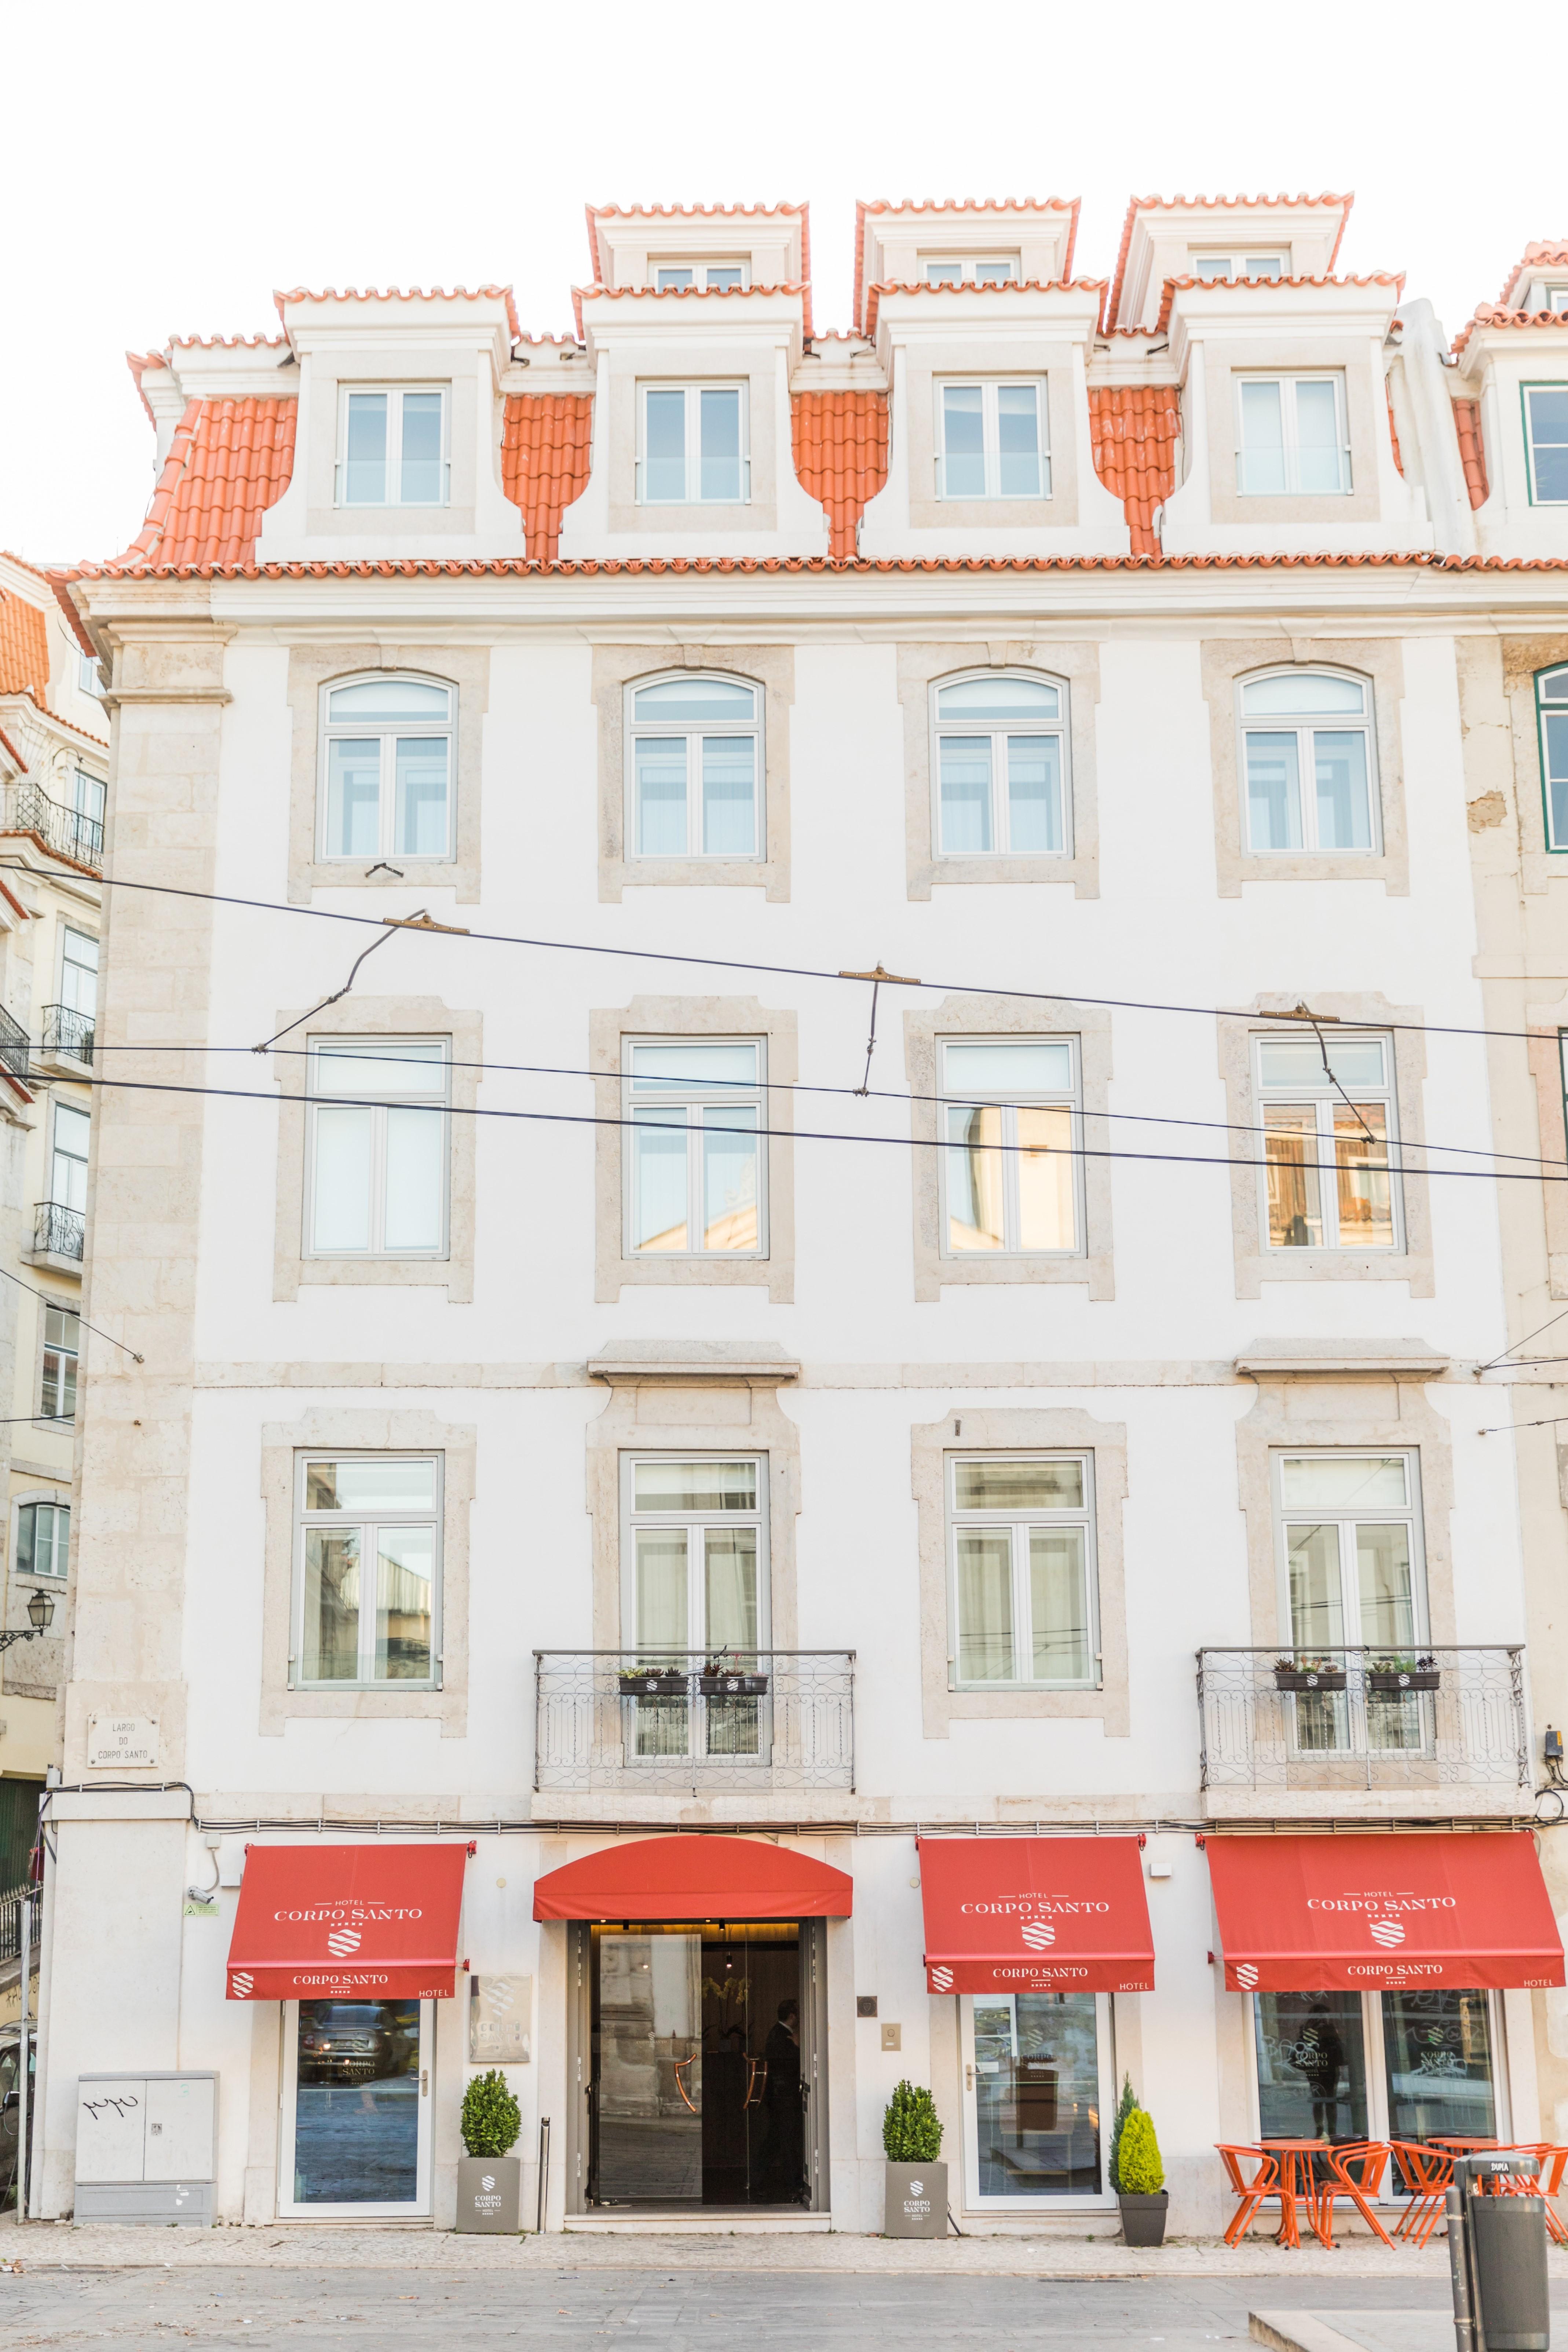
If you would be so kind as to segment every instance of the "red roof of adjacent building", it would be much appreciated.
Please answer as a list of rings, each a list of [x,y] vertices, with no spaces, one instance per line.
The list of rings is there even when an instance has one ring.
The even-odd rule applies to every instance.
[[[1524,255],[1510,274],[1497,299],[1497,308],[1505,310],[1512,308],[1521,284],[1525,278],[1544,269],[1568,268],[1568,243],[1561,239],[1532,243],[1527,247]]]
[[[1062,267],[1064,279],[1070,279],[1081,199],[1023,198],[937,200],[891,199],[862,200],[857,204],[855,278],[852,317],[858,325],[862,320],[866,289],[865,270],[866,222],[868,215],[894,213],[935,214],[939,213],[1064,212],[1070,215],[1068,241]]]
[[[1456,337],[1452,347],[1455,357],[1463,352],[1477,327],[1512,329],[1522,328],[1568,328],[1568,313],[1547,310],[1532,311],[1505,309],[1498,306],[1484,305],[1479,307]]]
[[[45,611],[14,592],[0,588],[0,695],[29,691],[39,703],[45,702],[49,680],[49,657]]]
[[[1094,464],[1108,489],[1122,499],[1134,554],[1159,555],[1160,544],[1153,516],[1174,488],[1176,446],[1180,433],[1180,417],[1175,386],[1090,386],[1089,395]]]
[[[297,398],[228,398],[189,401],[175,432],[142,529],[113,568],[242,562],[252,556],[262,514],[282,494],[291,477],[298,412]]]
[[[1337,259],[1353,195],[1349,193],[1310,195],[1303,193],[1297,195],[1175,196],[1168,199],[1156,194],[1130,200],[1105,319],[1109,326],[1116,323],[1136,215],[1144,211],[1198,209],[1216,211],[1244,211],[1279,205],[1342,206],[1342,221],[1328,263],[1331,273]]]
[[[885,485],[888,470],[889,428],[888,395],[880,391],[805,392],[792,397],[792,446],[796,474],[805,490],[824,506],[829,522],[831,557],[847,558],[856,555],[858,520],[868,501]]]
[[[1489,494],[1481,424],[1480,403],[1477,401],[1455,400],[1453,404],[1463,471],[1471,507],[1476,509],[1484,504]]]
[[[557,558],[563,511],[581,495],[588,481],[591,454],[593,395],[568,394],[550,395],[515,395],[506,398],[502,446],[502,484],[505,495],[521,508],[529,557],[548,561]]]

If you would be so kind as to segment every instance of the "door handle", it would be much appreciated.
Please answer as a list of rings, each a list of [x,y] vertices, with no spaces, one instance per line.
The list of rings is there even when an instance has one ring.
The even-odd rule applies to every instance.
[[[428,2095],[428,2068],[422,2068],[420,2078],[420,2095],[422,2098]]]
[[[695,2114],[700,2113],[689,2095],[682,2075],[682,2068],[689,2068],[694,2063],[697,2053],[685,2059],[675,2063],[673,2071],[676,2085],[680,2095],[689,2110]]]
[[[965,2063],[965,2090],[972,2093],[974,2088],[974,2070],[973,2063]]]

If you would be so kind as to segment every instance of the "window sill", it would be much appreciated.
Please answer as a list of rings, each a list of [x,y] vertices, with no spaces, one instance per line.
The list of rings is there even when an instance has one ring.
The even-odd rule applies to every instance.
[[[1090,1684],[1058,1682],[985,1682],[967,1683],[950,1681],[948,1687],[953,1696],[981,1696],[1051,1697],[1103,1696],[1104,1682]]]
[[[438,1682],[413,1681],[395,1683],[380,1682],[336,1682],[310,1684],[290,1681],[288,1686],[289,1697],[310,1697],[374,1695],[388,1697],[403,1696],[418,1696],[440,1695],[443,1685]]]

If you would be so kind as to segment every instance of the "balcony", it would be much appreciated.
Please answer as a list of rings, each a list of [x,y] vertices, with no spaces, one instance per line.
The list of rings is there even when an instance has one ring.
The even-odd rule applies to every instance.
[[[91,1065],[96,1015],[58,1003],[44,1006],[41,1015],[39,1052],[43,1055],[88,1066]]]
[[[1404,1791],[1426,1794],[1412,1810],[1440,1811],[1451,1791],[1485,1791],[1499,1810],[1518,1810],[1531,1783],[1531,1758],[1524,1698],[1522,1646],[1440,1647],[1401,1657],[1363,1646],[1311,1654],[1260,1649],[1205,1649],[1198,1653],[1197,1682],[1202,1738],[1201,1786],[1210,1793],[1264,1796],[1289,1812],[1297,1792]]]
[[[536,1651],[536,1790],[604,1795],[736,1793],[759,1794],[854,1788],[853,1652],[762,1651],[720,1656],[653,1648],[633,1652]]]
[[[0,1063],[13,1076],[26,1083],[29,1076],[29,1043],[26,1032],[4,1008],[0,1008]]]
[[[84,1213],[49,1201],[37,1203],[31,1257],[51,1263],[67,1262],[69,1266],[79,1266],[84,1257],[85,1221]]]
[[[0,808],[0,832],[34,834],[49,851],[93,872],[102,870],[103,827],[101,822],[50,799],[36,783],[23,781],[5,785]]]

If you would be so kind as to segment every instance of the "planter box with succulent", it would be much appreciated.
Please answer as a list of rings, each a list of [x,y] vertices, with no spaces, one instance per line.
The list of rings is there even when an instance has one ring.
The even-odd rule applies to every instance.
[[[463,2104],[460,2126],[466,2155],[458,2160],[457,2229],[461,2233],[518,2233],[521,2194],[521,2161],[510,2154],[521,2128],[521,2110],[500,2070],[492,2069],[469,2080]]]
[[[1168,2210],[1168,2195],[1153,2122],[1132,2093],[1130,2077],[1124,2076],[1123,2089],[1113,2127],[1110,2157],[1110,2184],[1117,2193],[1125,2242],[1130,2246],[1151,2247],[1163,2244]]]
[[[885,2235],[900,2238],[945,2238],[948,2221],[947,2166],[939,2160],[943,2130],[930,2091],[903,2080],[897,2085],[885,2113],[883,2134],[885,2155]]]
[[[689,1696],[690,1677],[684,1670],[649,1667],[642,1669],[621,1669],[618,1675],[620,1694],[625,1698],[684,1698]]]
[[[1345,1690],[1348,1674],[1343,1664],[1330,1657],[1281,1656],[1275,1662],[1273,1672],[1277,1687],[1283,1691],[1304,1692],[1326,1691],[1334,1692]]]
[[[706,1659],[698,1678],[698,1688],[704,1697],[756,1697],[766,1695],[769,1678],[766,1673],[743,1667],[739,1657],[727,1664],[723,1654]]]
[[[1382,1656],[1368,1663],[1364,1675],[1369,1695],[1384,1698],[1404,1696],[1408,1692],[1435,1691],[1440,1687],[1441,1673],[1433,1656]]]

